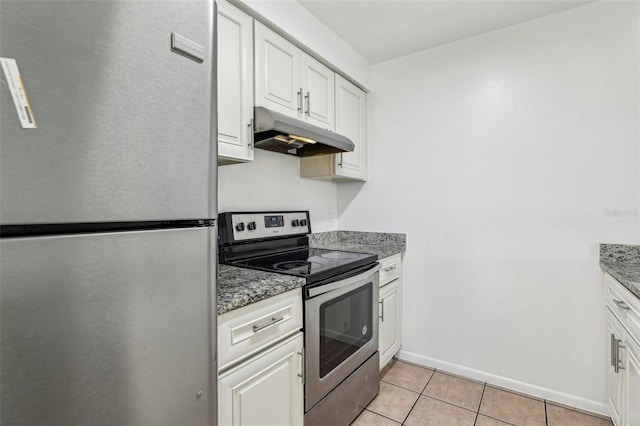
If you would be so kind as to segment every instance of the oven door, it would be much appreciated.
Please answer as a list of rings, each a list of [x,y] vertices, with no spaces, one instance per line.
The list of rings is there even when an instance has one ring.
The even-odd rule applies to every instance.
[[[305,380],[305,412],[309,410],[376,352],[378,345],[378,331],[379,263],[356,275],[305,290]]]

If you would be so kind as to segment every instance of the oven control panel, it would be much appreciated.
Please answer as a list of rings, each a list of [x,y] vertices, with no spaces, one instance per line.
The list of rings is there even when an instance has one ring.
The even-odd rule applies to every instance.
[[[309,234],[311,229],[309,221],[309,215],[308,211],[296,211],[294,212],[264,212],[254,213],[250,212],[234,213],[222,213],[220,216],[220,225],[226,227],[227,239],[232,233],[233,241],[244,241],[256,239],[261,239],[273,237],[290,236],[304,234]]]

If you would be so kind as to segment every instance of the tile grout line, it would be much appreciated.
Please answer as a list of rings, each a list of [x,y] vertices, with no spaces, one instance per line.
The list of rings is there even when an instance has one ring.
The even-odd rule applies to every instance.
[[[548,421],[547,404],[547,400],[545,398],[544,402],[545,418],[545,425],[549,426],[547,425],[549,424]]]
[[[381,379],[380,380],[380,381],[390,385],[392,385],[399,388],[410,391],[411,392],[421,394],[421,392],[413,389],[408,388],[398,384]],[[423,389],[424,391],[424,388]]]
[[[419,391],[418,397],[407,414],[404,419],[401,423],[402,425],[406,425],[405,424],[412,411],[415,407],[419,400],[422,395],[422,394],[432,379],[435,374],[436,370],[434,368],[433,372],[429,378],[427,382],[422,389],[420,393]]]
[[[482,404],[482,402],[486,388],[486,382],[484,382],[483,385],[483,389],[482,394],[480,400],[480,404],[478,405],[478,409],[476,413],[476,417],[474,421],[474,426],[477,424],[477,421],[479,417],[479,411]]]
[[[369,408],[366,408],[362,411],[367,411],[376,415],[383,417],[392,421],[398,423],[396,420],[384,415],[368,409]]]

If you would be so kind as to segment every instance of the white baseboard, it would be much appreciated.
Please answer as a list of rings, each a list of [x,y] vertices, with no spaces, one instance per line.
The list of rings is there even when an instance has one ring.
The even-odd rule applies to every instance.
[[[474,369],[417,354],[403,350],[401,350],[395,355],[398,359],[410,362],[415,364],[440,370],[508,389],[536,397],[601,415],[609,416],[605,402],[600,402],[587,399],[531,384],[515,380]]]

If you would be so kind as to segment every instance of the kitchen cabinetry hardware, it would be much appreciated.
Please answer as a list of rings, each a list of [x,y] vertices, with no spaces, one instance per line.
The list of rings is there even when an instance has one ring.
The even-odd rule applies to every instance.
[[[282,317],[274,318],[272,317],[270,322],[261,326],[253,325],[253,332],[256,333],[264,329],[274,325],[284,320],[284,316],[280,316]]]
[[[305,374],[306,376],[305,367],[305,361],[306,363],[305,356],[305,349],[301,347],[301,350],[296,354],[300,355],[301,359],[301,366],[300,373],[297,375],[301,378],[302,384],[305,384]]]
[[[630,310],[631,309],[624,301],[620,300],[613,299],[613,301],[620,310],[625,311],[625,312]]]
[[[310,93],[311,92],[307,91],[305,98],[307,102],[306,113],[305,113],[308,117],[310,114],[311,109],[310,102]]]
[[[342,167],[343,161],[343,155],[341,152],[340,157],[340,159],[338,163],[338,166],[341,167]]]
[[[379,301],[380,307],[380,313],[379,317],[382,322],[384,322],[384,299],[383,299]]]
[[[391,265],[393,266],[386,267],[383,269],[385,272],[389,272],[393,270],[397,269],[397,265]]]
[[[611,339],[610,344],[610,362],[611,366],[615,367],[616,363],[616,352],[615,354],[616,342],[617,340],[614,333],[611,333],[610,336]]]
[[[249,140],[249,146],[251,150],[254,150],[254,120],[252,117],[250,120],[250,123],[248,124],[250,137]]]
[[[622,340],[618,339],[615,339],[615,363],[614,367],[615,373],[618,373],[620,369],[621,370],[626,370],[624,369],[626,368],[621,365],[620,354],[620,349],[626,349],[626,346],[622,345],[621,344]]]
[[[298,107],[297,109],[299,113],[302,113],[303,111],[303,90],[301,87],[300,89],[297,93],[298,97]]]

